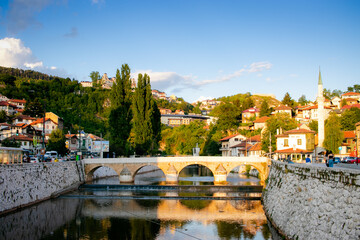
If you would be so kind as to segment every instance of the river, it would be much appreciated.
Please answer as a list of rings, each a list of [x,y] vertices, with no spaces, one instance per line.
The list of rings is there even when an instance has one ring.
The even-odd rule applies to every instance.
[[[194,192],[188,191],[174,191],[146,190],[136,191],[113,189],[90,189],[83,188],[23,209],[0,218],[0,239],[88,239],[243,239],[274,239],[260,201],[250,199],[259,193],[246,194],[235,192],[211,192],[204,190]],[[206,169],[198,168],[189,168],[181,172],[178,185],[213,185],[213,177]],[[158,171],[137,174],[134,184],[165,185],[164,178]],[[229,185],[259,185],[259,179],[233,173],[228,176]],[[118,176],[94,181],[93,184],[118,184]]]

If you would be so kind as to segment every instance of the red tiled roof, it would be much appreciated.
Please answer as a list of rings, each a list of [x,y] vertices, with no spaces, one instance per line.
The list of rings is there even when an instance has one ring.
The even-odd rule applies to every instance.
[[[264,116],[262,117],[261,117],[255,120],[254,123],[265,123],[269,118],[270,120],[270,117]]]
[[[19,115],[14,119],[22,119],[31,120],[35,120],[37,119],[27,115]]]
[[[228,136],[221,139],[218,141],[225,141],[236,136],[241,135],[242,134],[235,134]]]
[[[15,108],[17,108],[17,106],[12,104],[5,101],[0,101],[0,106],[9,106]]]
[[[351,105],[346,105],[341,108],[342,109],[349,109],[355,107],[356,108],[360,108],[360,104],[353,104]]]
[[[343,131],[344,135],[344,138],[355,138],[356,134],[355,136],[355,131]]]
[[[275,153],[303,153],[301,154],[308,153],[312,153],[312,151],[308,151],[303,149],[295,149],[295,150],[292,148],[287,148],[289,149],[277,150],[276,149]]]
[[[246,141],[260,142],[261,142],[261,135],[259,134],[260,135],[256,135],[246,139],[248,140]]]
[[[275,110],[292,110],[292,108],[284,105],[283,105],[276,107]]]
[[[305,108],[301,110],[309,110],[314,109],[318,109],[318,105],[313,105],[315,106],[310,106],[306,108]],[[330,109],[332,108],[328,107],[324,106],[324,109]]]
[[[347,98],[344,100],[349,101],[358,101],[358,99],[352,98]]]
[[[43,123],[44,122],[44,118],[41,118],[37,119],[38,120],[32,122],[32,123],[29,124],[31,125],[35,125],[39,123]],[[45,118],[45,122],[50,120],[51,121],[55,123],[52,119],[48,118]]]
[[[260,110],[256,108],[251,108],[244,110],[243,113],[250,112],[251,113],[260,112]]]
[[[310,133],[315,133],[315,131],[304,129],[295,129],[291,130],[284,132],[285,135],[291,134],[295,134]]]
[[[11,99],[10,101],[9,99],[9,102],[20,103],[26,104],[26,100],[15,99]]]
[[[344,96],[349,96],[356,95],[360,95],[360,93],[352,92],[348,92],[341,95]]]
[[[258,142],[250,148],[250,151],[258,151],[262,150],[262,146],[261,142]]]

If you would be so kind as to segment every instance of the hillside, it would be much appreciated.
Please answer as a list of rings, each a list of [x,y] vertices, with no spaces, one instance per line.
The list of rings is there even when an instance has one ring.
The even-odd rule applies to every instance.
[[[265,96],[253,95],[252,94],[251,99],[252,99],[254,103],[257,108],[260,108],[261,105],[264,100],[266,100],[268,103],[269,107],[276,107],[280,105],[281,105],[281,101],[278,100],[274,98]]]

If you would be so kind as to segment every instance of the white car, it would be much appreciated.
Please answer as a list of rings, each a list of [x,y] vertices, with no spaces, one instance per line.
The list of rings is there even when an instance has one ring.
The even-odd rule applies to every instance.
[[[39,160],[35,157],[30,157],[30,163],[39,163]]]

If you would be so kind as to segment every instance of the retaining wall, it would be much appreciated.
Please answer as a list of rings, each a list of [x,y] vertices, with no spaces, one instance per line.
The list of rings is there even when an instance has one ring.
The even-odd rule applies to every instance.
[[[273,161],[268,179],[266,188],[263,193],[263,203],[266,215],[275,227],[288,239],[360,239],[360,171],[351,169],[319,167],[305,164],[290,164],[277,161]]]
[[[38,163],[22,164],[0,165],[0,213],[2,213],[35,203],[57,195],[68,190],[78,187],[80,183],[84,182],[84,178],[83,163],[79,161],[73,162]]]

